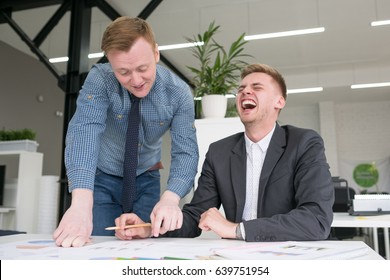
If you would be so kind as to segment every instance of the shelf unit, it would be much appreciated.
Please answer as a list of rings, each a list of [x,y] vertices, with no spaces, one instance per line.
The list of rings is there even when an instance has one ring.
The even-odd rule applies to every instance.
[[[6,215],[7,225],[4,224],[5,219],[3,219],[3,224],[0,225],[2,229],[13,230],[30,233],[36,233],[36,229],[38,218],[37,216],[38,210],[39,182],[42,175],[43,153],[23,151],[0,151],[0,165],[6,165],[6,177],[4,191],[4,200],[1,209],[12,209],[12,211],[0,211],[1,215]]]

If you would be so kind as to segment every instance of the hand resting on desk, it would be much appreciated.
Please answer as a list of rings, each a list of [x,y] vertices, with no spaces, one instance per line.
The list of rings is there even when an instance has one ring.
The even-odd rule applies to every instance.
[[[199,228],[205,231],[213,231],[218,235],[223,238],[229,238],[233,239],[237,237],[235,231],[238,224],[229,221],[215,208],[211,208],[202,214],[199,223]],[[152,223],[152,228],[148,227],[143,227],[129,228],[125,229],[125,226],[129,225],[144,224],[144,221],[139,218],[136,214],[132,213],[123,214],[115,220],[115,225],[120,228],[115,231],[115,234],[119,239],[124,240],[147,238],[152,236],[153,222]],[[160,235],[164,234],[168,231],[162,227],[160,229]]]
[[[199,223],[199,228],[205,231],[213,231],[218,235],[223,238],[227,238],[234,239],[236,238],[236,228],[238,224],[228,221],[221,213],[217,208],[211,208],[204,212],[201,216]]]
[[[72,201],[71,205],[64,215],[58,227],[53,234],[53,238],[57,246],[68,247],[80,247],[91,241],[90,240],[92,229],[92,212],[93,196],[91,190],[77,189],[72,192]]]

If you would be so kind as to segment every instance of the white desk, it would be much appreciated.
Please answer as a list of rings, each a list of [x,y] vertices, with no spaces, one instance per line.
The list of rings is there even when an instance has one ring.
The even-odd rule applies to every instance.
[[[150,250],[155,254],[159,254],[159,256],[174,256],[192,255],[198,257],[194,259],[217,259],[219,257],[210,253],[218,249],[257,246],[263,246],[267,252],[273,246],[277,246],[278,242],[270,242],[258,243],[216,238],[159,238],[124,241],[119,240],[115,237],[106,237],[98,236],[94,237],[89,249],[85,247],[79,248],[64,248],[55,246],[51,239],[51,236],[46,234],[20,234],[0,237],[0,259],[37,259],[41,260],[50,259],[100,259],[99,253],[102,255],[106,254],[105,248],[109,249],[109,254],[117,254],[121,252],[128,256],[132,254],[132,246],[137,253],[141,252],[145,254],[144,250]],[[361,241],[316,241],[298,242],[301,246],[326,247],[332,247],[339,251],[340,255],[336,255],[331,258],[336,259],[340,256],[340,259],[373,260],[382,260],[384,259],[365,243]],[[269,258],[269,254],[256,257],[256,259],[262,259]],[[292,258],[286,254],[286,257],[278,257],[277,259],[282,260]],[[356,247],[363,248],[364,253],[360,248],[358,253],[354,253]],[[41,250],[36,250],[37,245]],[[129,250],[127,253],[122,250]],[[151,255],[153,258],[157,255]]]
[[[375,251],[379,253],[378,237],[378,233],[377,228],[384,228],[384,238],[386,259],[390,260],[390,248],[389,235],[390,219],[390,215],[366,216],[352,216],[347,213],[334,213],[334,217],[332,227],[353,227],[368,228],[372,228],[373,232],[374,246]]]

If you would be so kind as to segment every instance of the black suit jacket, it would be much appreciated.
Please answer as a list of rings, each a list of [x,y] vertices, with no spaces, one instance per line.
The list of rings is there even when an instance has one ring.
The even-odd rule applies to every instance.
[[[299,240],[319,240],[328,238],[333,217],[332,208],[334,200],[334,189],[329,168],[324,152],[324,146],[322,138],[313,130],[299,128],[292,126],[281,126],[277,124],[266,154],[260,178],[258,202],[257,219],[244,222],[246,241],[276,241]],[[210,208],[223,206],[227,220],[234,222],[242,222],[242,218],[245,201],[246,187],[246,153],[244,133],[241,132],[211,144],[206,155],[198,185],[191,202],[183,207],[184,220],[182,228],[173,232],[169,232],[164,236],[179,237],[195,237],[200,235],[201,231],[198,227],[201,214]]]

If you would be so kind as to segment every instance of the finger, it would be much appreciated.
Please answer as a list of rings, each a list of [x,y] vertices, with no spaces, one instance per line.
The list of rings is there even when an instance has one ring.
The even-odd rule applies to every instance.
[[[118,221],[118,226],[120,226],[123,230],[126,225],[130,225],[135,223],[135,220],[133,216],[129,214],[123,214],[125,215],[121,215],[118,219],[117,217]]]
[[[211,229],[207,224],[203,223],[201,224],[198,225],[198,226],[201,230],[206,231],[210,231]]]
[[[202,215],[198,225],[199,228],[206,231],[209,231],[210,229],[208,225],[208,220],[206,215]]]
[[[152,234],[154,237],[158,237],[160,232],[160,229],[163,229],[164,232],[166,232],[165,228],[162,227],[162,221],[161,219],[157,219],[153,225]]]
[[[201,230],[206,231],[210,231],[211,229],[204,223],[199,223],[198,226]]]
[[[79,236],[77,237],[73,240],[73,241],[71,245],[73,247],[80,247],[84,246],[84,245],[87,241],[88,239],[84,237]]]
[[[133,238],[131,237],[127,237],[126,235],[116,232],[115,236],[121,240],[130,240]]]
[[[127,229],[125,232],[126,237],[129,238],[133,239],[136,238],[145,238],[146,236],[145,232],[146,232],[144,228],[136,228],[132,229]]]
[[[118,217],[113,221],[115,222],[115,226],[120,227],[120,221],[121,221],[120,217]]]
[[[182,227],[183,221],[183,215],[181,211],[180,210],[179,216],[176,223],[176,228],[174,229],[180,229]]]
[[[53,234],[53,239],[54,239],[57,246],[61,246],[62,243],[65,237],[62,233],[62,230],[57,229]]]
[[[157,215],[152,223],[152,234],[154,237],[158,237],[159,236],[160,228],[162,227],[163,219],[162,217],[158,216]]]
[[[176,229],[177,228],[177,224],[179,219],[179,215],[176,215],[170,219],[170,221],[169,230],[172,231]]]
[[[161,231],[161,227],[162,228],[166,231],[170,230],[171,224],[171,218],[165,217],[163,217],[160,228]]]
[[[62,232],[62,228],[60,227],[58,227],[53,233],[53,239],[55,239],[55,240],[59,237]]]
[[[68,248],[72,246],[72,243],[75,238],[74,236],[68,236],[62,241],[61,246],[65,248]]]

